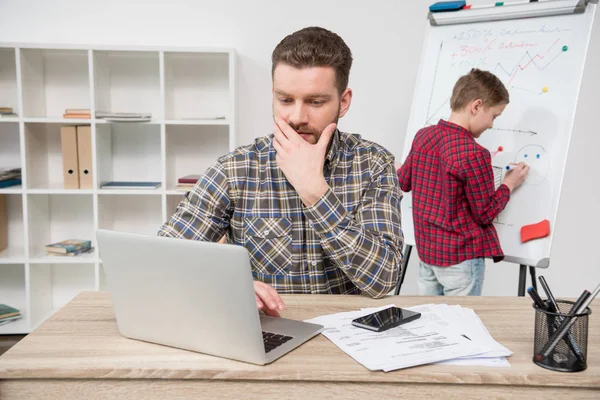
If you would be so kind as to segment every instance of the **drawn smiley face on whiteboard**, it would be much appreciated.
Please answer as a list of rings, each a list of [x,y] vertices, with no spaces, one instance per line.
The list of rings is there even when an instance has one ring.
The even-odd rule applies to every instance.
[[[524,183],[525,184],[534,186],[539,185],[547,178],[549,170],[549,161],[548,154],[542,146],[536,145],[526,145],[517,152],[514,161],[516,163],[523,162],[530,167],[528,174]]]

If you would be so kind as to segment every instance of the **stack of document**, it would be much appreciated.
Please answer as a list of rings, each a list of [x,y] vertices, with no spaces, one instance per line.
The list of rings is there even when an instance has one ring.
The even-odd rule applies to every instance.
[[[21,168],[10,168],[6,169],[0,168],[0,188],[2,188],[20,185],[22,184],[21,175]]]
[[[4,304],[0,304],[0,325],[3,325],[16,320],[20,319],[22,316],[20,310]]]
[[[146,122],[151,120],[151,113],[138,113],[120,112],[116,112],[96,111],[95,116],[98,119],[104,119],[109,121],[122,122]]]
[[[323,334],[338,347],[358,362],[370,370],[390,371],[424,364],[439,363],[453,365],[510,366],[505,357],[512,355],[511,351],[494,340],[473,310],[456,305],[451,306],[444,304],[430,304],[405,308],[421,313],[421,318],[382,332],[371,331],[351,325],[353,319],[393,306],[389,305],[376,308],[365,308],[361,310],[321,316],[307,321],[325,326]]]

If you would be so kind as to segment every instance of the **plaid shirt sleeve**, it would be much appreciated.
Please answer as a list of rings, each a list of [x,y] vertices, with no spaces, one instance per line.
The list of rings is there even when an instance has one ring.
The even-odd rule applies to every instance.
[[[176,213],[160,228],[158,235],[162,236],[195,240],[217,242],[226,232],[232,210],[232,206],[228,191],[228,184],[227,177],[220,162],[216,162],[205,172],[195,186],[178,205]]]
[[[397,172],[398,180],[402,191],[406,192],[410,192],[412,189],[412,172],[411,172],[413,164],[413,153],[412,148],[407,158],[400,168]]]
[[[390,292],[395,286],[401,266],[403,238],[401,227],[401,219],[400,204],[402,195],[398,187],[396,174],[393,163],[388,162],[380,168],[380,173],[374,173],[370,186],[361,199],[361,203],[354,214],[349,214],[340,200],[331,189],[314,205],[305,209],[304,214],[308,217],[321,241],[321,245],[325,253],[349,278],[363,293],[378,299]]]
[[[492,223],[493,219],[504,209],[510,198],[510,191],[507,186],[503,184],[496,190],[494,184],[494,180],[493,171],[491,167],[491,156],[488,150],[482,148],[482,150],[472,153],[468,161],[462,164],[460,174],[465,183],[465,192],[474,220],[481,225],[486,225]]]

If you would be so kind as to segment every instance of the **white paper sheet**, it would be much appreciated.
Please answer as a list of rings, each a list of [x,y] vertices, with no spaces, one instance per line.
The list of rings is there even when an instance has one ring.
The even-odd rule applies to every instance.
[[[376,311],[395,306],[391,304],[376,308],[366,308],[361,310],[321,316],[307,321],[322,324],[325,328],[323,334],[342,350],[368,369],[390,371],[420,365],[439,362],[450,365],[510,366],[505,357],[511,355],[510,351],[493,339],[477,315],[471,310],[459,306],[437,305],[429,304],[406,308],[420,313],[422,318],[383,332],[375,332],[350,325],[353,319]]]

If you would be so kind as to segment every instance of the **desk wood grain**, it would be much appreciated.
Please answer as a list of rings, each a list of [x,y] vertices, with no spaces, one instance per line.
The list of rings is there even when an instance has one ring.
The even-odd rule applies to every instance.
[[[349,357],[321,335],[267,366],[259,366],[123,338],[118,332],[109,294],[104,292],[83,292],[37,329],[0,357],[0,398],[24,397],[65,398],[70,396],[91,398],[118,398],[122,395],[147,398],[178,397],[169,395],[171,391],[192,396],[201,392],[207,399],[212,394],[219,398],[294,398],[319,397],[371,398],[378,393],[389,398],[397,394],[405,398],[430,398],[443,394],[444,398],[513,397],[550,395],[554,398],[600,398],[600,318],[590,317],[587,370],[577,373],[558,373],[541,368],[532,363],[534,312],[529,298],[497,297],[418,297],[398,296],[375,300],[360,296],[312,295],[284,295],[287,308],[283,317],[303,320],[321,315],[393,303],[401,307],[431,303],[459,304],[475,310],[495,339],[513,351],[509,368],[427,365],[387,373],[369,371]],[[600,302],[596,299],[591,308],[600,309]]]

